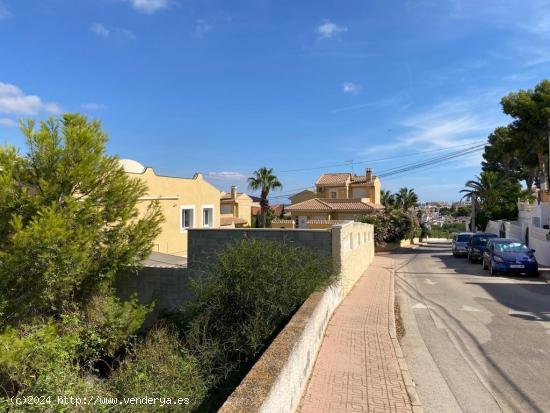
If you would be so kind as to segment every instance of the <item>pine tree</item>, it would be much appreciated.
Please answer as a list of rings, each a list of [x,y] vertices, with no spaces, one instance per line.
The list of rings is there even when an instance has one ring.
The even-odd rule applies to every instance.
[[[117,157],[106,154],[107,137],[97,120],[88,121],[86,117],[78,114],[67,114],[38,123],[31,120],[20,126],[26,138],[27,153],[22,155],[14,147],[0,147],[0,331],[7,326],[15,326],[20,323],[35,323],[46,318],[59,319],[63,314],[84,312],[87,301],[98,296],[112,297],[112,283],[117,274],[139,264],[150,252],[153,240],[159,234],[162,217],[158,204],[151,204],[145,214],[138,214],[137,204],[139,197],[145,195],[146,187],[139,180],[130,178],[122,169]]]

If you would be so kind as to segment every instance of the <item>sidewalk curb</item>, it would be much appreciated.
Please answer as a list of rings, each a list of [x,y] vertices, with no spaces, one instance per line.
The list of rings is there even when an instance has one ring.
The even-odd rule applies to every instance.
[[[416,386],[411,376],[403,353],[397,337],[395,318],[395,273],[392,265],[391,273],[392,281],[390,286],[389,309],[390,316],[389,321],[389,334],[396,354],[407,392],[409,396],[413,411],[413,413],[425,413],[419,397],[416,391]]]

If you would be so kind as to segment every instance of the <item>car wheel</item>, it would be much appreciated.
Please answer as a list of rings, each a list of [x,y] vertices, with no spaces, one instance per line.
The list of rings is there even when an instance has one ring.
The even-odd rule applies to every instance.
[[[533,271],[531,271],[527,272],[527,276],[532,277],[539,277],[540,275],[539,271],[537,270]]]
[[[497,275],[497,271],[494,269],[492,261],[489,264],[489,271],[491,276],[493,276]]]

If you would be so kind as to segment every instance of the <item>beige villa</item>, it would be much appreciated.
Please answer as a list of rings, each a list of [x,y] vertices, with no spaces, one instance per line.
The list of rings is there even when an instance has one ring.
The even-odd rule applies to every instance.
[[[251,216],[253,202],[252,198],[246,194],[238,192],[236,186],[232,186],[229,193],[222,192],[220,200],[220,210],[221,212],[220,225],[225,228],[230,228],[251,227],[252,214]]]
[[[144,166],[133,160],[124,159],[120,161],[126,173],[143,181],[148,186],[148,193],[139,200],[138,207],[144,212],[150,202],[155,200],[159,201],[165,220],[162,225],[162,231],[155,241],[153,251],[182,256],[187,256],[187,233],[189,228],[220,228],[220,191],[204,179],[202,173],[197,173],[191,178],[174,177],[157,175],[152,168]]]
[[[364,175],[360,176],[349,173],[327,173],[321,175],[315,184],[315,190],[309,189],[296,194],[290,197],[291,205],[285,209],[291,213],[292,219],[300,229],[308,226],[308,221],[326,221],[353,220],[361,216],[383,209],[380,198],[381,183],[379,177],[374,176],[371,169],[367,168]]]

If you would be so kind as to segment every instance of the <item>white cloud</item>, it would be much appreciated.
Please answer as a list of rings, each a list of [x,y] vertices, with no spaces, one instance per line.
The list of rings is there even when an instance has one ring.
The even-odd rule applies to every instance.
[[[361,85],[355,83],[349,82],[344,82],[342,86],[344,93],[351,94],[355,94],[359,93],[361,89]]]
[[[343,32],[347,32],[348,28],[344,26],[339,26],[326,19],[322,24],[319,25],[316,31],[320,39],[326,39],[331,38],[336,35]]]
[[[21,89],[14,85],[7,83],[0,82],[0,113],[14,114],[19,115],[34,115],[40,112],[60,113],[62,110],[59,105],[53,102],[45,102],[39,97],[35,95],[25,95]]]
[[[12,13],[10,11],[4,3],[0,1],[0,20],[3,20],[12,17]]]
[[[229,171],[223,171],[221,172],[210,172],[209,171],[208,176],[214,179],[228,181],[243,181],[247,180],[248,177],[242,173]]]
[[[120,42],[124,42],[128,40],[135,40],[136,38],[135,34],[131,31],[123,28],[115,27],[110,28],[100,23],[94,23],[90,28],[90,30],[99,36],[106,38],[113,38]]]
[[[99,23],[94,23],[90,28],[91,31],[100,36],[105,37],[109,37],[110,35],[110,30],[106,28],[103,24]]]
[[[133,8],[139,11],[144,13],[151,14],[161,9],[169,7],[169,0],[126,0],[132,4]]]
[[[369,154],[394,151],[406,148],[419,148],[423,150],[451,148],[460,145],[474,145],[485,140],[495,127],[506,123],[505,115],[501,114],[498,96],[502,96],[503,92],[490,91],[483,93],[478,93],[477,98],[465,97],[447,100],[435,105],[408,118],[401,122],[400,126],[406,128],[407,132],[393,142],[371,147],[365,152]],[[461,158],[462,165],[474,166],[479,164],[481,160],[481,153],[474,153]]]
[[[202,19],[200,19],[196,21],[195,28],[194,27],[193,35],[198,38],[202,38],[208,33],[214,30],[214,25]]]
[[[109,108],[105,105],[91,102],[87,103],[85,103],[81,105],[82,108],[90,110],[100,110]]]
[[[7,118],[0,118],[0,126],[11,127],[15,127],[17,126],[17,122],[14,121],[14,120]]]

